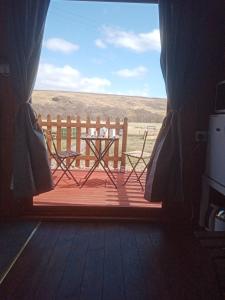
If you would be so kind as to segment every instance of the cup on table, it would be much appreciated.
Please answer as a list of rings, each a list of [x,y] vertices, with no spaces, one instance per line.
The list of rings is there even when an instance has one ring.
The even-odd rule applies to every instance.
[[[92,137],[96,137],[97,136],[97,132],[95,128],[89,128],[88,133],[89,136]]]
[[[101,128],[100,129],[100,137],[104,137],[102,138],[108,137],[108,129],[105,127]]]
[[[113,138],[116,136],[116,130],[114,129],[110,129],[110,137]]]

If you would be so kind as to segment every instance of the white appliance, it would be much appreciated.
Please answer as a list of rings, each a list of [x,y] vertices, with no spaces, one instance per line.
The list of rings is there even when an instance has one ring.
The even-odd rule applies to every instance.
[[[225,187],[225,114],[219,114],[215,115],[211,115],[210,117],[209,130],[208,145],[207,154],[206,173],[205,175],[209,177],[209,178],[217,183],[222,186]]]
[[[225,221],[219,218],[218,212],[225,209],[225,137],[225,80],[217,83],[215,102],[215,114],[210,116],[209,123],[208,140],[207,149],[206,168],[205,173],[202,178],[202,189],[200,213],[199,224],[207,229],[212,231],[217,230],[225,230]]]

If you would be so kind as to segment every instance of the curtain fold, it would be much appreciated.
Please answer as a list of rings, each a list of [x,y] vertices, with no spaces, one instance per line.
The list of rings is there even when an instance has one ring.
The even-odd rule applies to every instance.
[[[203,92],[206,88],[204,83],[209,82],[210,75],[215,77],[215,73],[210,73],[209,68],[214,71],[218,63],[215,58],[218,52],[216,45],[211,46],[213,39],[208,35],[210,23],[215,26],[215,20],[211,17],[211,12],[220,8],[222,1],[215,2],[208,0],[185,0],[181,1],[175,0],[159,0],[159,12],[161,44],[161,67],[165,83],[167,95],[167,114],[164,121],[153,150],[148,169],[147,174],[145,190],[145,199],[152,201],[162,201],[166,206],[175,202],[183,202],[184,198],[183,177],[183,155],[184,151],[183,146],[183,140],[188,138],[184,137],[184,131],[188,132],[188,130],[184,130],[192,120],[185,120],[184,116],[186,112],[193,110],[193,120],[197,125],[196,118],[196,108],[202,100]],[[205,108],[205,115],[207,115],[207,110],[209,99],[205,107],[201,107],[202,115]],[[194,132],[189,129],[189,134],[194,136]],[[213,81],[211,78],[211,90],[213,86]],[[213,58],[215,67],[212,68]],[[211,52],[214,48],[215,53]]]
[[[175,201],[179,201],[182,194],[182,182],[181,165],[180,167],[181,159],[181,153],[180,148],[178,145],[179,136],[178,129],[179,116],[178,112],[174,111],[169,111],[164,119],[163,123],[156,141],[148,167],[145,191],[145,199],[152,201],[164,201],[168,200],[167,197],[171,198]]]
[[[24,198],[31,197],[40,193],[49,191],[53,188],[53,184],[48,159],[46,147],[44,140],[43,134],[37,123],[36,117],[31,105],[31,97],[37,73],[40,55],[43,36],[45,21],[49,5],[49,0],[25,0],[21,1],[11,0],[7,2],[9,16],[8,25],[9,49],[8,56],[10,68],[10,73],[12,85],[16,99],[18,108],[15,120],[15,139],[13,151],[13,166],[12,183],[11,187],[16,198]]]

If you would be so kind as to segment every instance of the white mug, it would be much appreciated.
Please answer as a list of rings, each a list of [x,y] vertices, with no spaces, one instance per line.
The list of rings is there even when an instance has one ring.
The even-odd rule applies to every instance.
[[[115,137],[116,135],[116,130],[115,129],[111,129],[110,136],[111,137]]]
[[[91,137],[95,137],[96,135],[96,129],[94,128],[89,128],[88,132]]]

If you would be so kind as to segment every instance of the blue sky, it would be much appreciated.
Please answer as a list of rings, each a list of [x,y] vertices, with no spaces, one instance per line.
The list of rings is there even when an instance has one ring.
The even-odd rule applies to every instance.
[[[160,43],[157,5],[147,4],[109,3],[69,1],[56,1],[52,0],[50,5],[46,22],[44,38],[38,74],[35,89],[42,89],[76,91],[130,95],[157,97],[166,97],[165,89],[160,67]]]

